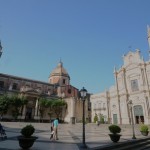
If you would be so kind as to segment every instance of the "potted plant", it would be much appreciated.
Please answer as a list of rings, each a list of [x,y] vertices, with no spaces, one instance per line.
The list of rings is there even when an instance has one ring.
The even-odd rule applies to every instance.
[[[98,122],[98,118],[97,114],[95,114],[94,119],[94,123],[97,123]]]
[[[148,136],[149,131],[148,130],[148,126],[146,125],[141,125],[140,130],[142,134],[142,135],[147,136]]]
[[[109,133],[110,139],[114,142],[118,142],[120,140],[120,136],[122,135],[119,134],[117,134],[121,132],[121,128],[117,125],[111,125],[108,127],[110,132],[112,133],[110,135]]]
[[[33,136],[31,135],[35,132],[35,128],[31,125],[27,125],[21,129],[21,134],[23,135],[19,136],[18,135],[19,144],[22,149],[27,149],[31,147],[33,147],[31,146],[35,143],[33,142],[39,137]]]

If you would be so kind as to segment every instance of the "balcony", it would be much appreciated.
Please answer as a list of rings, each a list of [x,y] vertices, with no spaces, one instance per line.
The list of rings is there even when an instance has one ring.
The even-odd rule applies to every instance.
[[[94,108],[94,111],[105,111],[106,109],[106,107],[102,107],[104,108]]]

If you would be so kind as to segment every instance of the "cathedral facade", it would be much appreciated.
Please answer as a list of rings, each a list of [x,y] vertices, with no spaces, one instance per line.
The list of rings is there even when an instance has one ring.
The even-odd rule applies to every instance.
[[[111,123],[114,124],[131,124],[131,121],[132,117],[135,124],[143,123],[146,124],[150,124],[150,60],[146,61],[145,62],[140,53],[140,49],[139,51],[138,49],[133,52],[134,51],[130,51],[125,55],[123,57],[123,65],[118,69],[114,68],[114,71],[115,85],[111,87],[107,90],[101,93],[91,95],[90,101],[91,99],[92,117],[92,121],[94,121],[94,118],[97,114],[98,118],[103,117],[105,122]],[[148,42],[150,45],[150,29],[148,26]],[[132,106],[128,105],[132,102]]]
[[[29,79],[15,76],[6,74],[0,73],[0,94],[3,95],[3,94],[12,95],[16,93],[20,95],[25,96],[28,102],[24,107],[19,118],[23,120],[26,118],[37,121],[40,119],[39,103],[39,99],[42,97],[49,99],[57,99],[57,98],[65,100],[67,104],[67,110],[64,111],[66,112],[62,112],[64,117],[64,122],[73,123],[82,121],[82,102],[79,96],[79,90],[70,84],[70,77],[68,73],[64,67],[63,68],[63,63],[60,61],[55,69],[51,72],[47,83],[46,82]],[[11,107],[3,117],[5,119],[10,119],[12,118]],[[85,105],[86,114],[86,118],[88,118],[88,102],[86,102]],[[49,121],[49,117],[47,113],[46,112],[43,119],[46,121]]]

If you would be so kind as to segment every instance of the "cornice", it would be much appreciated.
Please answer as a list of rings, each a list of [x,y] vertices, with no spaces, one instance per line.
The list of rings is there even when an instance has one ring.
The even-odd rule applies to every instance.
[[[48,85],[52,86],[54,85],[46,82],[45,82],[37,80],[30,79],[16,76],[5,74],[0,73],[0,77],[8,78],[11,79],[9,78],[21,81],[30,82],[34,82],[35,83]]]

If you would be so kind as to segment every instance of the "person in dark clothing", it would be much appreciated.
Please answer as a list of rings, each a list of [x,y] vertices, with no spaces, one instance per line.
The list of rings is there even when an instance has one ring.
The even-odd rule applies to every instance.
[[[1,137],[3,137],[7,138],[5,131],[3,128],[3,127],[0,122],[0,131]]]

